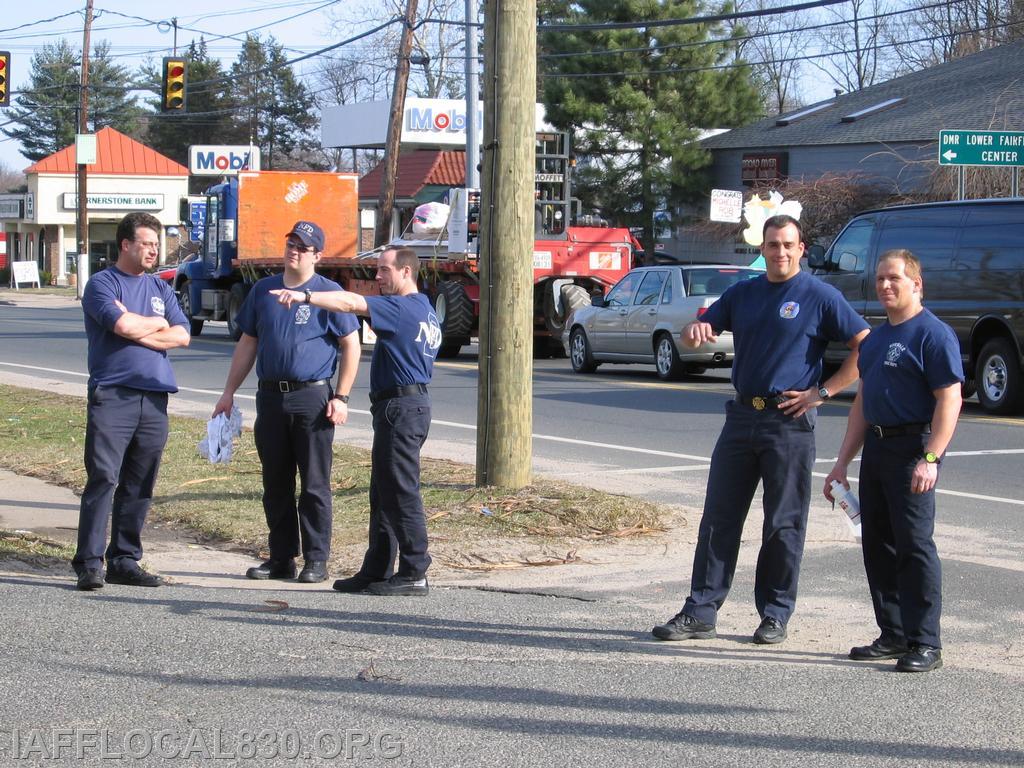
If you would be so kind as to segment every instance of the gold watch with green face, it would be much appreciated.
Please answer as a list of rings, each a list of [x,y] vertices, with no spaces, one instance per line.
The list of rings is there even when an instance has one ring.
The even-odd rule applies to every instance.
[[[933,452],[929,451],[925,452],[923,457],[926,463],[930,464],[941,465],[941,460],[938,455]]]

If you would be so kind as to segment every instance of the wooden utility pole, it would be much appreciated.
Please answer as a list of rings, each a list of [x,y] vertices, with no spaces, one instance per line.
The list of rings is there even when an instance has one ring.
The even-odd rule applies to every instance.
[[[532,435],[533,281],[536,68],[536,0],[487,0],[485,7],[484,46],[484,113],[480,257],[480,332],[476,484],[516,489],[531,481]]]
[[[378,198],[375,234],[375,246],[383,245],[389,240],[393,210],[402,125],[413,38],[413,30],[417,9],[417,0],[407,0],[407,4],[397,62],[383,163],[384,168],[381,191]]]
[[[82,54],[80,86],[79,125],[79,133],[83,134],[87,133],[88,103],[89,50],[91,26],[93,18],[93,0],[86,0],[85,21]],[[78,175],[76,230],[78,249],[78,254],[88,254],[88,217],[87,194],[88,166],[80,162],[76,152],[76,159]]]

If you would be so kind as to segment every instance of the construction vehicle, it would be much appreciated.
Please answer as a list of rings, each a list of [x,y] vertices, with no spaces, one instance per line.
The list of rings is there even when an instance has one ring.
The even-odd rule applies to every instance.
[[[316,271],[347,289],[369,296],[379,293],[374,277],[380,248],[359,254],[359,224],[357,178],[349,173],[246,171],[207,190],[207,216],[202,254],[179,266],[174,285],[194,336],[201,332],[205,320],[226,320],[233,339],[241,334],[234,319],[251,285],[260,277],[282,270],[284,237],[295,220],[315,220],[325,231],[326,247]],[[572,165],[565,133],[542,133],[537,136],[535,242],[533,253],[535,350],[539,355],[564,355],[561,340],[566,321],[574,310],[590,303],[591,295],[602,294],[630,270],[636,242],[626,228],[611,228],[598,221],[581,218],[570,193]],[[479,191],[453,188],[449,193],[450,212],[446,225],[437,232],[415,237],[407,233],[384,248],[411,247],[421,256],[420,289],[432,298],[443,334],[439,357],[454,357],[477,331],[479,311],[478,237]]]

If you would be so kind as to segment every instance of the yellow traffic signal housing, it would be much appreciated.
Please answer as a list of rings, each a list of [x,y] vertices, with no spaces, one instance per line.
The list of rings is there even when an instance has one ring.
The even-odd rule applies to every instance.
[[[174,57],[163,57],[163,70],[161,111],[166,112],[184,111],[186,104],[186,59]]]
[[[9,85],[10,75],[9,69],[10,59],[10,55],[8,51],[0,51],[0,107],[7,107],[10,103]]]

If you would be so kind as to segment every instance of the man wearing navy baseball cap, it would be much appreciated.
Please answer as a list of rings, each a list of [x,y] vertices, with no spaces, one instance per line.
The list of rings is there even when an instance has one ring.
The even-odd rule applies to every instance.
[[[305,221],[297,221],[287,236],[290,237],[297,237],[305,246],[314,248],[316,253],[322,253],[325,243],[325,239],[323,231],[316,223]]]
[[[297,580],[308,584],[326,580],[332,528],[332,497],[330,484],[335,426],[346,423],[348,402],[361,352],[357,320],[353,314],[332,312],[308,305],[311,292],[340,291],[340,286],[314,272],[325,245],[324,231],[315,222],[297,221],[285,237],[284,272],[256,281],[236,317],[242,333],[235,350],[224,391],[212,415],[231,412],[234,394],[243,383],[255,363],[259,381],[256,399],[255,439],[262,466],[264,492],[263,503],[269,531],[268,543],[269,559],[246,571],[251,579],[287,579],[296,577],[296,555],[303,554],[305,562]],[[272,289],[295,289],[307,298],[288,312],[282,312]],[[296,499],[296,472],[301,478],[301,490]]]

